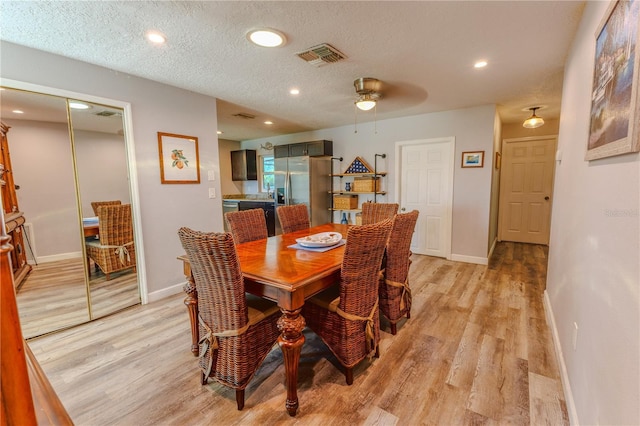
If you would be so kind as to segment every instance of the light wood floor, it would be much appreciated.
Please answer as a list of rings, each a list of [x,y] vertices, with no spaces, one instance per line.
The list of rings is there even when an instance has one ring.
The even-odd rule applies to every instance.
[[[17,299],[23,334],[27,339],[89,321],[88,298],[85,282],[84,260],[79,258],[37,264],[17,291]],[[89,288],[91,293],[92,317],[98,318],[139,303],[140,299],[136,272],[130,269],[113,273],[109,282],[102,271],[93,269],[93,262]]]
[[[388,323],[382,322],[381,358],[363,362],[354,372],[354,384],[348,387],[329,350],[307,329],[300,365],[299,390],[300,407],[296,418],[290,418],[285,411],[284,371],[281,351],[275,346],[247,389],[245,409],[239,413],[235,406],[235,392],[214,382],[201,387],[196,358],[191,355],[188,317],[180,294],[146,306],[138,306],[82,326],[28,341],[76,425],[225,425],[230,424],[375,425],[453,425],[464,424],[569,425],[568,417],[549,329],[545,322],[542,300],[546,273],[547,247],[501,242],[488,266],[460,263],[414,254],[410,280],[414,295],[411,319],[400,324],[397,336],[389,334]]]

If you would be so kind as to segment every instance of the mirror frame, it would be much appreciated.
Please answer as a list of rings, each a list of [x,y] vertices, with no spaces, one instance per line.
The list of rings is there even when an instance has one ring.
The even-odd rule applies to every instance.
[[[56,96],[68,99],[72,99],[112,106],[123,109],[124,140],[125,138],[127,167],[129,173],[133,220],[136,245],[136,258],[140,297],[143,305],[148,303],[148,296],[143,238],[142,233],[141,218],[135,150],[131,109],[131,103],[70,91],[9,79],[1,78],[0,85],[9,88]]]

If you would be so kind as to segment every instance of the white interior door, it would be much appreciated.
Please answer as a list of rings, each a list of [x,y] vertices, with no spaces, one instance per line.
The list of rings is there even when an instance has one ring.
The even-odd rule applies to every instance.
[[[557,137],[553,136],[530,138],[506,139],[503,143],[499,219],[500,240],[540,244],[549,244],[551,201],[553,187],[554,165]]]
[[[412,241],[411,250],[415,253],[447,258],[451,258],[452,212],[453,180],[455,138],[443,138],[400,142],[396,142],[396,169],[399,177],[396,181],[396,192],[399,196],[398,202],[400,206],[401,212],[419,211],[418,220]]]

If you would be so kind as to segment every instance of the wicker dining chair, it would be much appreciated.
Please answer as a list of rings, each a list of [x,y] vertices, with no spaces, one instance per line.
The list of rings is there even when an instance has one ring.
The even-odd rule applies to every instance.
[[[305,204],[296,204],[298,205],[277,206],[277,214],[282,229],[282,233],[284,234],[301,230],[308,229],[310,226],[310,222],[308,209]]]
[[[177,232],[190,263],[198,297],[199,347],[199,367],[201,371],[201,384],[205,385],[210,377],[225,386],[235,389],[237,409],[243,410],[245,389],[259,367],[276,342],[279,335],[276,323],[280,317],[280,312],[276,304],[265,299],[245,293],[244,282],[232,235],[228,233],[207,233],[195,231],[184,227]]]
[[[263,209],[258,208],[249,210],[229,212],[225,213],[225,219],[236,244],[262,239],[266,239],[268,236],[265,214]]]
[[[111,279],[111,273],[127,269],[136,268],[136,258],[133,232],[131,207],[128,203],[118,205],[103,205],[97,208],[97,214],[99,221],[99,240],[89,240],[85,242],[87,257],[93,260],[106,276],[107,281]]]
[[[379,288],[380,310],[389,321],[392,335],[397,333],[397,324],[403,316],[410,318],[411,300],[411,290],[408,282],[411,252],[410,248],[412,237],[419,213],[416,209],[412,212],[396,215],[387,246],[384,260],[382,277],[380,279]]]
[[[344,368],[347,385],[353,384],[353,367],[368,356],[378,356],[379,328],[378,285],[382,258],[392,225],[391,219],[374,224],[350,227],[347,233],[347,241],[340,273],[340,283],[309,299],[303,307],[303,316],[308,326],[322,338]]]
[[[100,206],[107,205],[120,205],[122,204],[120,200],[114,200],[112,201],[101,201],[91,202],[91,205],[94,212],[95,216],[98,216],[98,209]]]
[[[374,203],[366,202],[362,204],[362,224],[366,225],[378,222],[386,219],[393,218],[398,211],[399,204],[395,203]]]

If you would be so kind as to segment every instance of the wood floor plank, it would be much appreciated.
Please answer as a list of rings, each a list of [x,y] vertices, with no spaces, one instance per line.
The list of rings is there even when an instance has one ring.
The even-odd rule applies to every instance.
[[[182,302],[184,295],[177,295],[143,306],[137,306],[71,329],[29,340],[34,352],[76,425],[319,425],[468,425],[539,424],[568,425],[568,417],[549,331],[542,306],[547,256],[546,248],[505,242],[498,244],[487,267],[413,254],[410,279],[413,297],[411,319],[399,321],[397,336],[389,334],[389,323],[383,317],[379,359],[366,360],[355,368],[353,385],[347,387],[341,367],[323,342],[307,328],[300,361],[298,391],[301,406],[295,419],[284,411],[285,390],[282,354],[276,345],[247,387],[245,410],[236,410],[235,392],[213,381],[201,387],[196,358],[191,355],[187,312]]]

